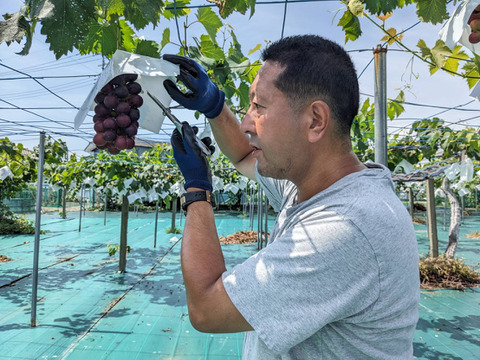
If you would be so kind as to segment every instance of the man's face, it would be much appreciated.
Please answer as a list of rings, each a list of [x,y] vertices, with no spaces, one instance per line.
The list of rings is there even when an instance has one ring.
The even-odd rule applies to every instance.
[[[250,145],[254,148],[252,155],[256,158],[258,170],[261,175],[281,179],[293,180],[296,175],[301,146],[304,141],[301,137],[301,133],[297,116],[290,107],[286,97],[280,90],[275,87],[274,82],[283,69],[278,63],[266,61],[260,70],[250,89],[250,106],[241,125],[241,129],[250,136]]]

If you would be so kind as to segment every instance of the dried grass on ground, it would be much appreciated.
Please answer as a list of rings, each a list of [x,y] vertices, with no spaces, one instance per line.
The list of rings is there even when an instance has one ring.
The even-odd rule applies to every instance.
[[[5,262],[11,261],[14,260],[4,255],[0,255],[0,263]]]
[[[240,231],[230,235],[229,235],[225,237],[220,237],[220,242],[226,244],[245,244],[250,243],[257,242],[257,231]]]
[[[442,288],[451,289],[463,290],[467,288],[476,287],[480,287],[480,273],[474,268],[464,263],[463,260],[457,258],[451,259],[440,256],[436,258],[428,257],[420,260],[419,264],[421,287],[423,289],[438,289]]]
[[[465,236],[468,238],[476,238],[476,239],[480,238],[480,232],[476,231],[474,232]]]

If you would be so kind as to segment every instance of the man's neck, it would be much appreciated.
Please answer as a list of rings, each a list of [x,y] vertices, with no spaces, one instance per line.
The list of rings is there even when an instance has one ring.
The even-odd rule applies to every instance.
[[[358,160],[357,156],[353,152],[349,152],[335,158],[331,157],[320,161],[314,162],[306,176],[299,183],[293,182],[297,185],[298,193],[297,202],[300,203],[311,198],[313,196],[329,187],[342,178],[352,173],[364,170],[366,166]]]

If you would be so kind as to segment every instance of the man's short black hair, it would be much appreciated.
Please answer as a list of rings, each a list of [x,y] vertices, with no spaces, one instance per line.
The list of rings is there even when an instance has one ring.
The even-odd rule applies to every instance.
[[[359,105],[359,87],[355,68],[350,57],[342,47],[332,41],[316,35],[300,35],[283,38],[269,45],[262,53],[262,60],[276,62],[285,67],[284,71],[277,78],[275,86],[287,96],[291,101],[292,106],[298,110],[316,100],[324,100],[329,106],[340,133],[349,136],[352,123],[358,111]]]

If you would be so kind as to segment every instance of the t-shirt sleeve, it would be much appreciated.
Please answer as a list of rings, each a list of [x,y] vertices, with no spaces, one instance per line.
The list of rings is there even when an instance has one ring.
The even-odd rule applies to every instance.
[[[223,282],[226,290],[233,303],[254,329],[259,337],[269,349],[278,354],[282,354],[303,341],[328,324],[357,314],[375,302],[379,293],[379,272],[375,255],[364,236],[352,223],[338,215],[318,213],[298,221],[266,247],[250,258],[223,274]]]

